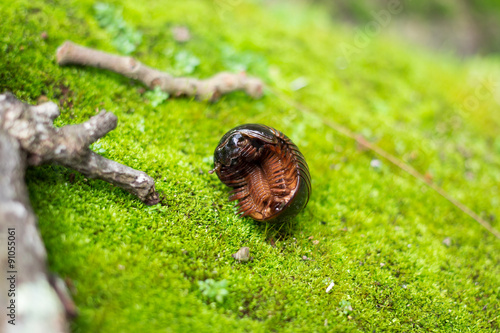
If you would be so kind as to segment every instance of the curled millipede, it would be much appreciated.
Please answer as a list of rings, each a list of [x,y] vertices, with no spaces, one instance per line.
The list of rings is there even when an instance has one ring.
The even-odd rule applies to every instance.
[[[294,217],[307,205],[311,191],[311,179],[306,161],[296,146],[289,138],[279,131],[268,126],[257,124],[245,124],[232,129],[223,136],[214,152],[214,168],[210,173],[216,172],[220,180],[232,189],[229,201],[238,200],[239,212],[242,216],[249,216],[258,221],[279,222],[284,222]]]

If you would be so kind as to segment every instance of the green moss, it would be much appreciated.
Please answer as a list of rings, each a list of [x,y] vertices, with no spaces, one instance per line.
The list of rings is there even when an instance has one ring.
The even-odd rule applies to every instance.
[[[206,78],[221,70],[242,68],[266,79],[268,84],[314,112],[306,115],[268,91],[262,100],[252,100],[240,92],[229,95],[212,105],[188,99],[170,99],[154,107],[140,91],[141,85],[115,74],[90,68],[56,66],[54,52],[65,39],[116,53],[110,36],[94,18],[93,1],[20,1],[1,5],[0,46],[0,91],[8,90],[32,104],[42,95],[62,105],[58,126],[86,121],[99,107],[113,112],[120,118],[118,127],[92,147],[100,154],[153,175],[163,196],[162,205],[147,207],[130,194],[101,181],[88,179],[60,166],[45,166],[28,170],[27,182],[49,256],[50,269],[69,281],[80,315],[73,324],[73,332],[151,332],[278,331],[282,332],[414,330],[437,331],[499,331],[500,243],[473,220],[407,174],[382,160],[380,169],[369,166],[375,156],[326,126],[322,119],[334,120],[361,134],[415,167],[500,229],[500,152],[498,106],[493,93],[480,87],[491,87],[490,78],[499,78],[498,59],[473,59],[466,61],[409,49],[404,43],[379,35],[346,59],[343,45],[356,45],[353,33],[330,23],[322,12],[293,5],[272,7],[244,2],[164,1],[123,3],[123,19],[144,35],[134,55],[148,65],[167,70],[175,70],[175,55],[183,51],[200,59],[192,75]],[[292,225],[274,226],[235,217],[233,205],[227,201],[228,189],[207,171],[212,167],[212,153],[220,137],[232,127],[247,122],[261,122],[284,131],[300,147],[310,165],[314,191],[307,208]],[[221,303],[203,296],[198,281],[227,281],[227,294]],[[169,28],[180,23],[189,27],[194,38],[183,46],[174,43]],[[230,255],[243,246],[250,247],[253,261],[238,264]],[[299,77],[308,85],[294,92],[289,84]],[[327,295],[326,288],[334,281],[335,285]],[[451,238],[451,245],[442,244],[445,238]]]

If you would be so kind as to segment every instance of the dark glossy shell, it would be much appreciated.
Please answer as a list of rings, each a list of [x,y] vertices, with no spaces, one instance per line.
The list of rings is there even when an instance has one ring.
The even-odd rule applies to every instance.
[[[245,124],[232,129],[223,136],[214,152],[214,170],[222,182],[233,189],[229,198],[230,202],[238,199],[239,213],[243,216],[249,216],[258,221],[279,222],[284,222],[294,217],[307,205],[311,192],[311,179],[306,161],[296,146],[289,138],[279,131],[268,126],[257,124]]]

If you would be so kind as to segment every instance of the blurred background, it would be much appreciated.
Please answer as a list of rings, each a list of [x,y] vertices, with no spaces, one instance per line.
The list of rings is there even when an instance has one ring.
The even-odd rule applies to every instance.
[[[405,8],[399,14],[392,17],[387,32],[401,36],[410,41],[428,47],[439,50],[455,51],[459,55],[465,56],[473,54],[483,54],[498,53],[500,49],[500,1],[492,0],[437,0],[433,1],[425,0],[421,1],[411,0],[361,0],[357,1],[343,0],[298,0],[313,5],[319,4],[328,8],[332,20],[345,22],[353,26],[365,25],[374,20],[380,11],[386,10],[392,5],[399,4]]]

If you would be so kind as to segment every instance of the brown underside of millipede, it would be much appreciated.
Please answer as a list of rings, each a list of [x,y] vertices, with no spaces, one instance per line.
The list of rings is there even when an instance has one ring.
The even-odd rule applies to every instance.
[[[227,167],[222,167],[220,174],[221,180],[227,185],[234,188],[229,200],[238,200],[239,212],[244,216],[249,216],[257,220],[266,220],[280,213],[287,204],[293,197],[298,187],[300,170],[304,163],[297,148],[287,137],[279,139],[277,144],[266,144],[258,150],[250,145],[245,147],[242,160],[237,166]]]

